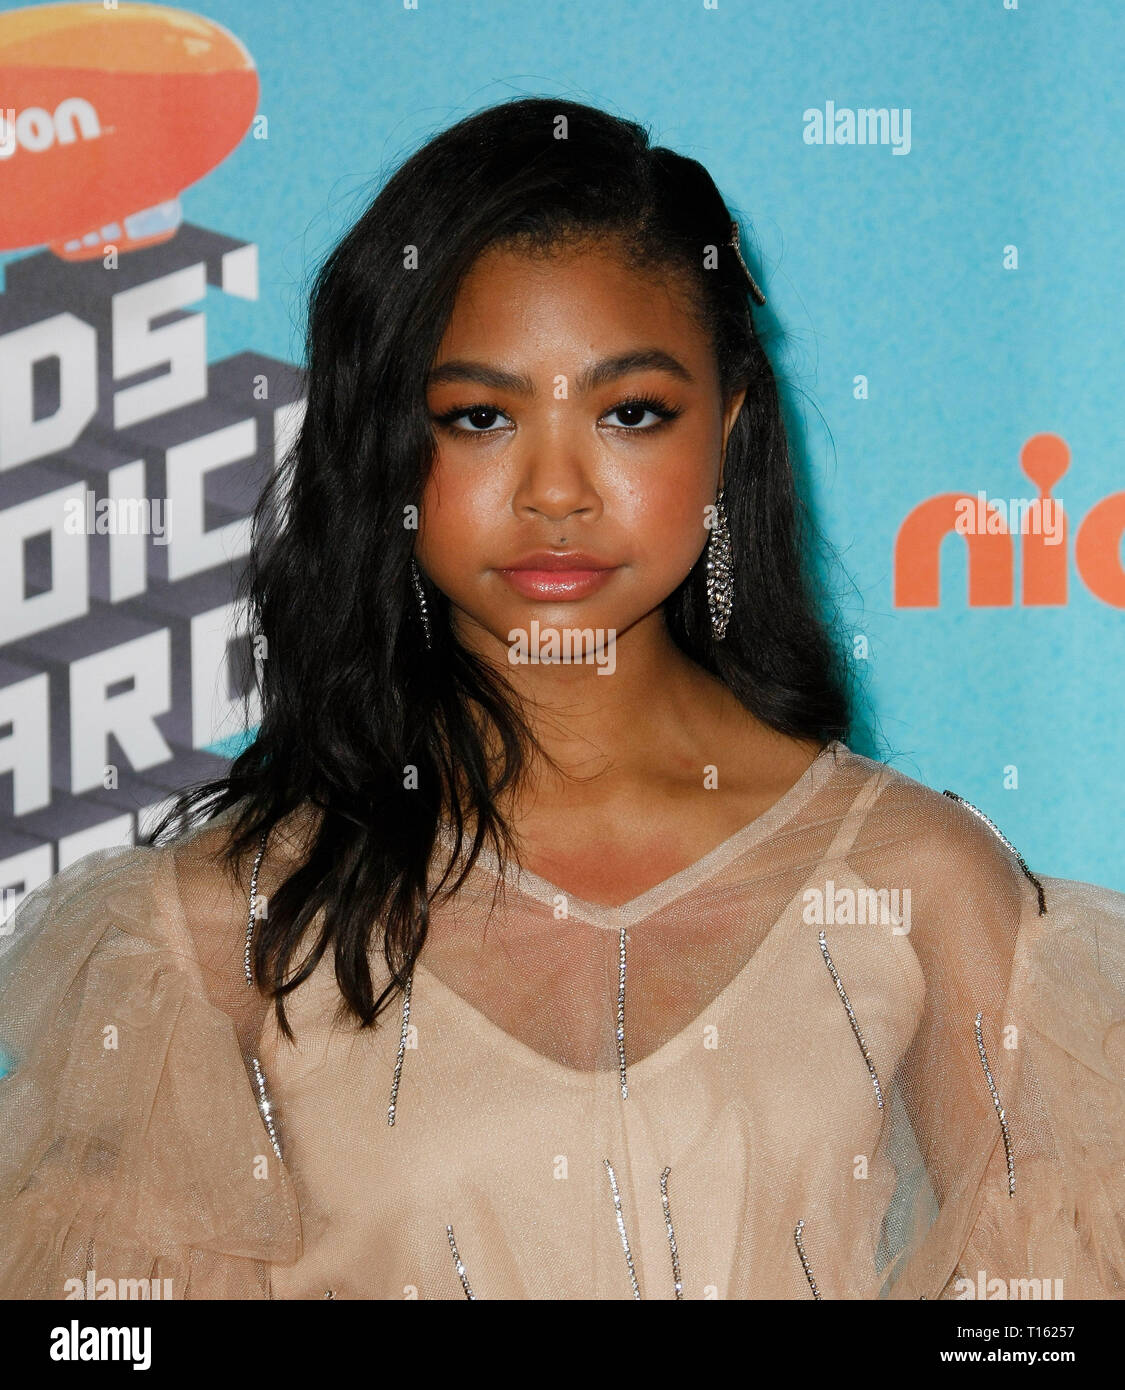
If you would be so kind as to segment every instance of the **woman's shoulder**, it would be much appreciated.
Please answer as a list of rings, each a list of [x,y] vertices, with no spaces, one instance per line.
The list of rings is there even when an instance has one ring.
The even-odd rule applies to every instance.
[[[914,848],[942,854],[992,857],[999,853],[1001,857],[1018,854],[1016,847],[1004,834],[1000,827],[965,795],[952,788],[936,789],[896,765],[844,748],[844,760],[850,771],[852,784],[865,787],[873,819],[881,821],[884,834],[893,825],[902,839],[911,841]]]
[[[953,904],[975,904],[982,910],[991,906],[1006,916],[1072,918],[1075,913],[1104,913],[1115,922],[1125,915],[1125,893],[1051,872],[1052,866],[1026,847],[1012,826],[1013,815],[1004,813],[1000,795],[986,806],[978,805],[965,786],[936,789],[892,764],[845,749],[847,795],[866,787],[864,821],[856,833],[852,859],[882,866],[885,872]]]
[[[946,940],[960,933],[964,940],[987,952],[989,941],[1000,958],[1025,921],[1040,911],[1044,881],[1038,865],[1032,866],[1000,825],[959,791],[932,787],[891,763],[848,752],[850,783],[860,788],[861,823],[854,828],[848,860],[869,884],[909,892],[915,924],[924,931],[926,922]]]
[[[65,868],[22,898],[0,936],[0,1019],[5,1008],[26,1012],[29,998],[52,999],[88,980],[92,973],[107,974],[115,961],[143,956],[153,958],[155,970],[181,977],[184,985],[237,1020],[240,1034],[250,1029],[242,961],[254,854],[228,855],[235,807],[215,819],[177,834],[161,843],[118,846],[92,852]],[[299,861],[305,817],[292,816],[275,828],[259,868],[258,888],[263,898],[288,876]]]
[[[86,954],[100,944],[128,937],[134,950],[146,944],[190,958],[194,953],[187,919],[196,915],[184,913],[184,868],[190,888],[197,894],[205,883],[215,885],[220,871],[207,852],[223,839],[221,832],[193,831],[161,844],[140,843],[103,848],[79,858],[37,886],[20,900],[0,940],[0,960],[6,959],[7,969],[43,937],[50,936],[56,958],[65,942],[71,951]]]
[[[197,941],[203,941],[217,928],[226,936],[229,922],[240,919],[245,924],[251,910],[251,893],[255,897],[258,911],[263,912],[271,894],[307,860],[320,814],[305,803],[272,826],[266,836],[253,835],[252,842],[235,853],[232,846],[244,807],[240,802],[204,824],[172,840],[162,847],[169,857],[174,891],[185,923]]]
[[[237,1021],[240,1035],[254,1033],[265,1011],[255,990],[249,1006],[245,964],[246,940],[252,921],[267,916],[270,897],[306,859],[317,817],[310,808],[303,806],[274,825],[267,836],[234,853],[232,843],[241,805],[236,805],[211,821],[166,845],[176,911],[211,1000]]]
[[[0,935],[0,964],[8,976],[35,946],[42,947],[49,938],[55,968],[61,968],[63,954],[88,955],[106,938],[120,936],[154,943],[159,932],[154,908],[169,891],[161,873],[169,866],[164,852],[142,845],[121,845],[96,850],[76,860],[33,889],[20,900]]]

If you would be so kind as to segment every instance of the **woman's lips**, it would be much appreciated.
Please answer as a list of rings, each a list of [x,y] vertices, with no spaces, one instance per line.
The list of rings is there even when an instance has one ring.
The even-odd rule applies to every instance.
[[[516,591],[526,598],[539,599],[574,600],[584,598],[600,589],[615,571],[616,567],[599,569],[506,569],[498,571]]]

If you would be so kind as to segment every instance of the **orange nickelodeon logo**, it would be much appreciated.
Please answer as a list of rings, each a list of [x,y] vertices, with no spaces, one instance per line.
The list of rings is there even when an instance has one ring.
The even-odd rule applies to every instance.
[[[46,244],[65,260],[82,260],[102,255],[107,241],[122,251],[155,244],[173,236],[180,222],[179,193],[221,162],[239,143],[255,115],[259,80],[250,54],[228,30],[196,14],[151,4],[126,4],[106,9],[102,3],[64,3],[0,13],[0,253]]]
[[[970,607],[1013,606],[1015,539],[1000,508],[965,493],[949,492],[926,499],[905,516],[894,544],[894,607],[938,607],[940,603],[940,550],[943,539],[952,532],[964,535],[968,559],[968,603]],[[1021,531],[1021,603],[1026,606],[1065,605],[1068,601],[1067,542],[1070,524],[1061,503],[1051,498],[1051,491],[1070,465],[1070,449],[1059,435],[1044,433],[1029,438],[1020,454],[1021,469],[1038,489],[1038,507],[1045,510],[1045,503],[1059,516],[1059,535]],[[1125,609],[1125,572],[1120,551],[1125,528],[1125,494],[1122,490],[1097,501],[1078,526],[1074,549],[1075,565],[1084,584],[1094,596],[1112,606]],[[974,509],[987,515],[987,525],[966,533],[961,523]]]

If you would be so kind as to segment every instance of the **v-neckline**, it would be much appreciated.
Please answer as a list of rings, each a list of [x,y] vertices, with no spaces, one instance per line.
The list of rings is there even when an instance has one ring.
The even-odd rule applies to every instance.
[[[615,1088],[620,1084],[618,1068],[578,1068],[550,1056],[503,1027],[478,1006],[463,996],[425,964],[423,955],[414,964],[414,973],[423,980],[423,985],[443,998],[485,1043],[498,1050],[506,1048],[534,1070],[550,1073],[569,1086],[581,1088],[595,1083]],[[783,947],[786,938],[782,928],[793,920],[792,914],[782,911],[745,962],[724,986],[676,1033],[639,1059],[627,1061],[627,1075],[633,1079],[658,1074],[682,1058],[688,1050],[698,1048],[698,1030],[703,1018],[721,1018],[736,993],[754,988],[762,973]]]
[[[513,890],[551,907],[560,896],[566,900],[568,919],[578,919],[600,929],[617,931],[628,930],[679,898],[731,863],[738,855],[768,837],[791,819],[836,770],[835,754],[849,752],[841,740],[832,740],[824,747],[797,781],[772,805],[698,859],[619,905],[598,904],[575,895],[535,872],[508,862],[502,878]],[[484,843],[477,859],[496,877],[500,877],[500,864],[490,845]],[[451,828],[443,822],[439,827],[439,837],[452,850],[455,841]]]

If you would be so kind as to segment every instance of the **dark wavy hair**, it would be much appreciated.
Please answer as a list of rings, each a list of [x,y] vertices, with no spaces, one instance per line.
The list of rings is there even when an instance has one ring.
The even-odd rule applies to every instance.
[[[298,436],[254,508],[251,557],[241,580],[254,634],[265,638],[266,657],[255,677],[262,714],[257,736],[222,776],[181,793],[145,840],[149,845],[237,806],[223,856],[232,870],[254,852],[273,826],[300,807],[320,812],[306,859],[270,897],[268,913],[256,926],[252,962],[257,987],[275,1002],[280,1029],[292,1039],[283,1003],[333,946],[342,1011],[369,1027],[404,986],[424,942],[436,893],[457,891],[487,839],[503,864],[518,847],[497,805],[501,793],[517,784],[538,746],[513,686],[454,638],[447,599],[424,579],[433,645],[423,642],[409,571],[415,533],[404,521],[419,501],[436,449],[424,388],[463,277],[486,248],[501,243],[548,250],[574,239],[612,240],[633,265],[676,275],[712,338],[723,396],[748,388],[727,445],[723,481],[735,561],[733,609],[724,642],[713,640],[705,592],[705,553],[663,607],[669,632],[687,656],[722,680],[753,715],[778,731],[824,744],[849,735],[849,671],[830,624],[820,615],[808,545],[818,535],[797,496],[775,376],[753,323],[746,278],[729,244],[731,213],[703,165],[651,142],[642,126],[590,106],[562,100],[521,98],[485,109],[435,136],[400,166],[314,275],[307,332],[307,407]],[[441,818],[448,817],[457,843],[434,890],[429,880]],[[391,978],[377,998],[371,967],[372,944],[381,945]],[[403,268],[413,246],[417,268]]]

